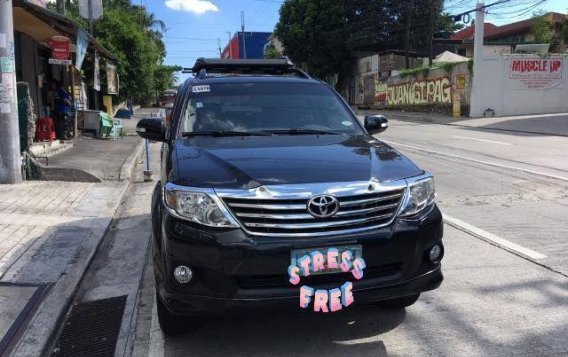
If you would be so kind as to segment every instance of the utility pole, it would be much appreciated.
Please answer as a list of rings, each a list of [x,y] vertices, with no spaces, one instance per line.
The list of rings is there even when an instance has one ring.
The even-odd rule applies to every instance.
[[[406,69],[410,69],[410,59],[409,55],[410,47],[410,33],[411,25],[412,13],[414,2],[414,0],[410,0],[409,5],[408,3],[407,20],[406,28],[405,47],[405,48]]]
[[[245,59],[247,58],[246,53],[246,49],[245,30],[245,18],[244,11],[241,11],[241,24],[242,34],[243,52],[243,58]]]
[[[93,11],[92,0],[88,0],[88,15],[89,31],[92,36],[94,32],[93,23]]]
[[[232,33],[228,31],[227,31],[229,42],[228,41],[229,50],[229,54],[231,59],[233,59],[233,54],[231,40],[232,42]]]
[[[222,53],[221,42],[220,38],[217,38],[218,48],[219,54],[219,58],[222,58]]]
[[[57,0],[56,3],[56,7],[57,13],[64,15],[65,15],[65,0]]]
[[[429,61],[429,66],[432,66],[433,56],[433,41],[435,22],[438,12],[439,7],[438,6],[438,0],[429,0],[429,9],[430,13],[429,16],[429,21],[427,37],[427,41]]]
[[[14,54],[14,37],[12,0],[4,0],[0,2],[0,59],[1,57],[0,95],[0,184],[9,184],[20,183],[22,180],[18,114]]]
[[[474,48],[474,65],[472,89],[472,94],[470,116],[473,117],[479,117],[482,113],[482,109],[480,108],[481,102],[481,95],[483,87],[483,78],[482,78],[483,62],[484,26],[485,7],[483,1],[479,0],[476,9],[475,29]]]

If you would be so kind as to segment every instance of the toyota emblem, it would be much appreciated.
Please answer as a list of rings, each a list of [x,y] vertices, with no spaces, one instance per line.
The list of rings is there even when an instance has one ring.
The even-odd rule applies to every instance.
[[[319,218],[325,218],[330,217],[336,214],[339,209],[339,201],[334,196],[328,195],[320,195],[314,197],[310,199],[307,205],[307,209],[312,216]]]

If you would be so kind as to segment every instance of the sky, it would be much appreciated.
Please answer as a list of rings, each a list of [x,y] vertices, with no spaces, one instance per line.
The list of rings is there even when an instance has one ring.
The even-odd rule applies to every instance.
[[[219,40],[223,49],[228,42],[230,34],[240,31],[241,23],[241,10],[245,13],[245,31],[252,31],[272,32],[279,16],[279,9],[283,1],[279,0],[131,0],[146,7],[154,13],[156,18],[165,22],[167,30],[164,36],[167,51],[166,64],[177,65],[191,68],[198,57],[219,57]],[[534,11],[544,10],[568,13],[568,0],[510,0],[508,2],[490,7],[486,21],[499,25],[519,21],[531,16]],[[445,0],[445,10],[452,14],[456,14],[475,8],[476,0]],[[500,0],[486,0],[484,4],[490,4]],[[186,79],[187,75],[180,75],[180,80]]]

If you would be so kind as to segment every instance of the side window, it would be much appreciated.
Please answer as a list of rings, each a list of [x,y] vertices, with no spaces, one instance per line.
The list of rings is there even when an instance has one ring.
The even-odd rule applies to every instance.
[[[189,132],[193,131],[194,126],[196,119],[196,111],[192,103],[191,99],[189,99],[186,106],[184,112],[183,110],[182,122],[182,126],[181,131],[184,132]]]

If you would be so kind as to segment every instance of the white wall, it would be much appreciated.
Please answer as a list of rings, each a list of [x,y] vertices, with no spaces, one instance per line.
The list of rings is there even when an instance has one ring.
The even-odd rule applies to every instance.
[[[536,55],[516,55],[503,55],[484,59],[481,83],[481,88],[473,88],[479,95],[479,100],[477,104],[476,95],[472,96],[470,117],[482,117],[486,109],[492,109],[496,116],[501,116],[568,112],[568,55],[552,55],[544,58]],[[531,61],[546,61],[546,71],[512,71],[512,64],[514,60]],[[553,73],[549,70],[553,61],[560,61],[562,67]],[[528,76],[528,79],[519,79],[518,76]]]

